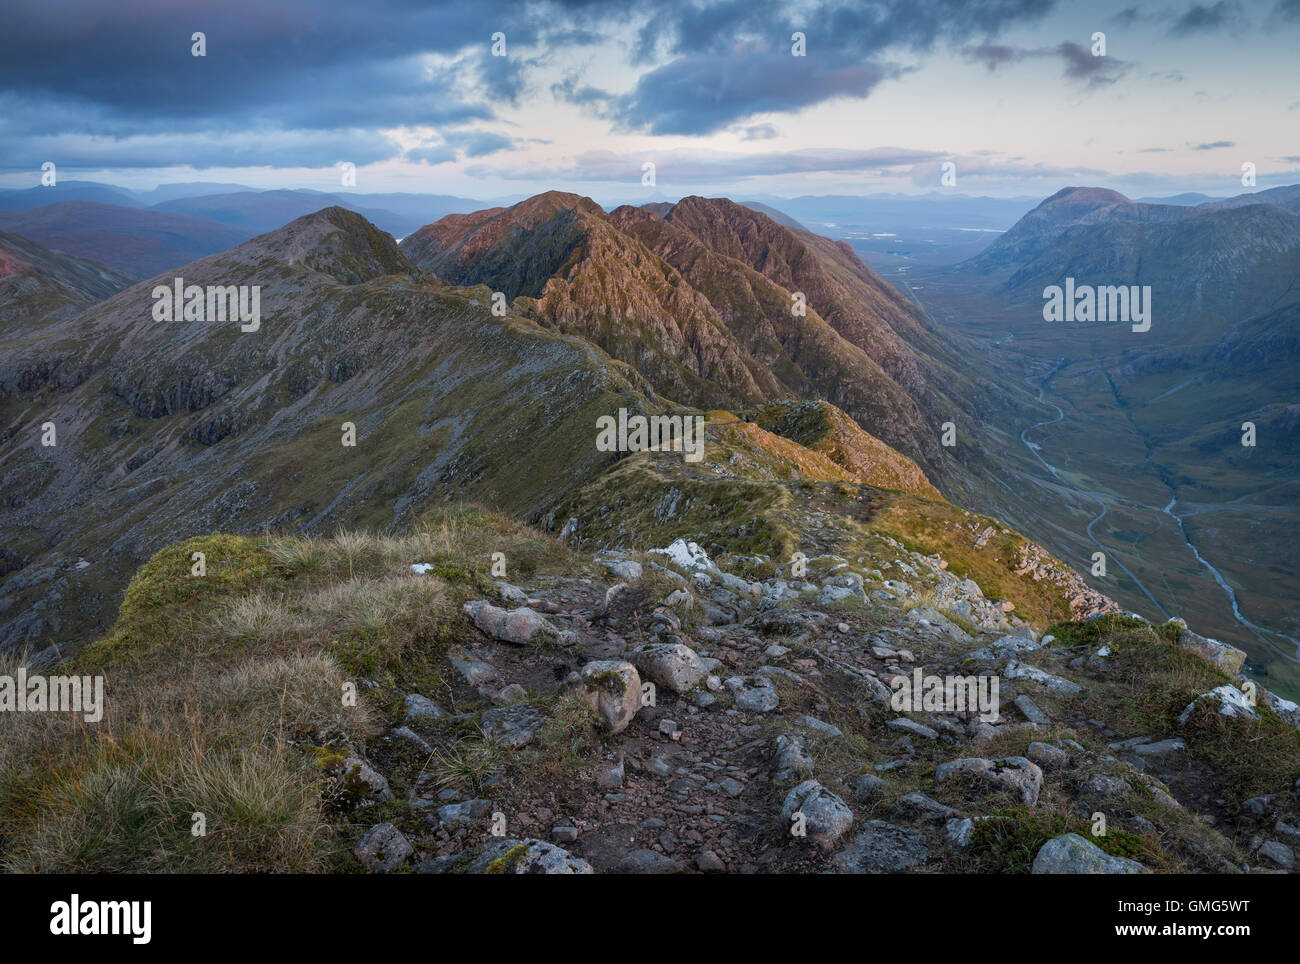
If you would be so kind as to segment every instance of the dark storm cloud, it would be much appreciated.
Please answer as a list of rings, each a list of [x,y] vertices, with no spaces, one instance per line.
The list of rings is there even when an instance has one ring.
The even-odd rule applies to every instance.
[[[797,58],[785,53],[754,53],[730,58],[702,55],[684,56],[642,76],[633,92],[615,103],[615,117],[628,127],[647,130],[654,134],[707,134],[757,112],[796,110],[839,97],[866,97],[882,80],[900,75],[901,69],[893,65],[833,63],[829,58]]]
[[[1213,33],[1228,32],[1239,29],[1247,23],[1242,5],[1234,0],[1219,0],[1212,4],[1193,4],[1175,19],[1168,30],[1171,36],[1181,37],[1199,33]]]
[[[1038,21],[1053,7],[1053,0],[909,0],[872,4],[842,0],[820,0],[795,8],[785,0],[724,0],[720,2],[659,10],[641,29],[633,53],[634,62],[647,63],[667,56],[669,61],[641,76],[633,93],[617,100],[610,97],[600,107],[624,125],[656,133],[707,134],[762,111],[794,111],[840,97],[866,97],[879,83],[902,72],[888,54],[927,52],[940,43],[987,42],[1006,27]],[[792,35],[798,31],[806,36],[806,57],[791,56]]]
[[[136,118],[266,116],[295,126],[342,127],[356,110],[355,102],[379,94],[366,105],[375,124],[409,123],[422,111],[441,114],[442,77],[424,83],[413,55],[424,52],[452,54],[476,43],[486,52],[493,31],[503,30],[512,44],[536,41],[538,31],[508,3],[419,4],[384,0],[355,5],[312,2],[269,4],[244,0],[198,0],[185,4],[73,0],[56,6],[43,0],[20,0],[6,12],[6,29],[0,36],[0,89],[17,89],[99,105],[106,114]],[[198,30],[206,35],[206,57],[191,56],[191,35]]]
[[[1111,56],[1095,56],[1090,51],[1073,42],[1063,42],[1054,50],[1064,63],[1066,76],[1086,82],[1089,86],[1096,87],[1115,83],[1128,69],[1130,65]]]
[[[492,119],[504,105],[520,105],[534,67],[559,44],[579,47],[608,43],[615,32],[642,25],[629,56],[654,59],[629,92],[616,94],[572,82],[552,88],[558,97],[584,105],[620,126],[659,133],[704,134],[734,125],[761,111],[797,111],[840,97],[862,98],[904,70],[895,59],[946,44],[989,44],[1003,29],[1040,20],[1054,0],[811,0],[795,9],[785,0],[725,0],[637,8],[619,0],[444,0],[368,0],[360,5],[310,0],[272,4],[254,0],[116,0],[9,0],[0,39],[0,140],[11,142],[78,134],[86,145],[85,160],[111,154],[111,141],[156,135],[184,139],[196,165],[228,163],[234,152],[265,151],[265,163],[279,164],[284,151],[270,137],[277,131],[319,132],[321,144],[386,127],[426,125],[440,129]],[[510,57],[492,57],[488,50],[495,32],[504,32]],[[790,57],[791,33],[806,33],[807,57]],[[300,137],[301,165],[320,162],[309,138]],[[206,57],[191,56],[192,33],[206,37]]]
[[[335,162],[338,146],[354,145],[348,156],[380,160],[399,154],[397,145],[376,133],[383,127],[427,125],[440,129],[491,119],[501,105],[517,103],[523,91],[523,70],[532,62],[517,57],[490,57],[491,34],[503,31],[509,48],[538,43],[552,32],[544,4],[525,7],[503,0],[445,3],[376,0],[361,4],[337,4],[314,0],[274,5],[246,0],[194,0],[183,5],[156,0],[124,0],[109,5],[93,0],[21,0],[7,5],[0,41],[0,141],[16,146],[6,151],[5,166],[26,164],[15,155],[53,150],[69,165],[116,163],[113,138],[122,167],[139,162],[129,139],[155,144],[159,164],[310,166]],[[479,157],[502,146],[483,138],[466,144],[463,154]],[[206,57],[191,55],[193,33],[205,34]],[[150,140],[152,135],[174,139],[173,148]]]

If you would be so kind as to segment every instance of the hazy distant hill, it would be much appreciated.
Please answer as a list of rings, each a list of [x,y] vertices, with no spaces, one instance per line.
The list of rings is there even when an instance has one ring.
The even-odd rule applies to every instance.
[[[0,212],[0,229],[14,232],[50,248],[82,258],[98,261],[137,277],[151,276],[176,267],[203,256],[227,249],[247,239],[248,234],[206,218],[86,201],[68,201],[28,209]]]
[[[133,192],[93,182],[73,180],[58,180],[55,185],[12,190],[0,190],[0,211],[23,210],[68,201],[85,201],[129,207],[144,207],[145,203],[138,199]]]
[[[80,259],[51,250],[20,236],[0,231],[0,333],[24,333],[38,338],[40,329],[38,323],[76,313],[98,300],[112,296],[134,282],[134,278],[105,265]]]
[[[327,193],[304,190],[274,190],[182,197],[155,204],[153,210],[207,217],[252,234],[272,230],[294,219],[330,206],[340,206],[359,213],[377,226],[400,239],[425,224],[451,213],[481,207],[481,202],[451,196],[392,193],[387,194]]]
[[[1192,206],[1144,204],[1130,201],[1116,192],[1097,188],[1065,188],[1031,211],[980,254],[958,266],[958,271],[983,279],[1028,310],[1041,305],[1043,289],[1072,277],[1081,285],[1150,285],[1156,307],[1149,342],[1187,345],[1218,336],[1232,322],[1300,298],[1300,186]]]

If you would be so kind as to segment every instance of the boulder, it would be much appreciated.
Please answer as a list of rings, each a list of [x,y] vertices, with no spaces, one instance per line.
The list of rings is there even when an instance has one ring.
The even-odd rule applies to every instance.
[[[587,663],[581,671],[583,698],[601,717],[606,728],[612,733],[619,733],[626,729],[641,708],[642,702],[641,681],[637,669],[631,663],[621,660],[601,660]]]
[[[1234,677],[1240,672],[1247,655],[1243,650],[1184,629],[1178,639],[1178,646],[1201,657],[1228,675]]]
[[[1258,714],[1243,692],[1230,684],[1224,684],[1196,698],[1179,715],[1176,722],[1180,726],[1185,725],[1198,705],[1209,705],[1215,707],[1221,715],[1230,718],[1241,718],[1258,719]]]
[[[680,643],[657,643],[640,646],[632,651],[630,658],[642,675],[656,684],[677,693],[685,693],[695,687],[707,674],[699,655],[692,648]]]
[[[492,605],[483,599],[464,604],[462,610],[481,631],[498,640],[518,645],[541,645],[559,642],[561,631],[543,616],[523,606],[508,611]]]
[[[732,692],[737,708],[751,712],[770,712],[779,706],[779,696],[774,686],[768,678],[760,676],[730,677],[723,684]]]
[[[1033,639],[1022,635],[1005,635],[969,654],[970,658],[989,661],[995,661],[1006,657],[1039,650],[1041,645]]]
[[[1141,863],[1125,858],[1110,855],[1079,834],[1070,833],[1051,839],[1041,847],[1033,862],[1031,874],[1134,874],[1145,873],[1148,869]]]
[[[896,826],[880,819],[867,822],[854,840],[835,860],[835,866],[840,872],[854,874],[903,872],[923,863],[928,857],[928,848],[924,835],[917,830]]]
[[[590,874],[594,871],[588,863],[554,844],[537,839],[504,839],[488,845],[468,865],[466,872],[474,874]]]
[[[514,704],[484,711],[481,718],[481,727],[484,734],[498,743],[509,748],[517,748],[528,744],[534,738],[536,731],[544,724],[544,718],[541,712],[535,708],[526,704]]]
[[[795,824],[795,814],[803,814],[804,839],[815,843],[824,850],[831,850],[842,836],[852,827],[853,813],[842,799],[815,780],[806,780],[791,790],[785,799],[781,814],[781,827],[784,832],[790,833]]]
[[[782,734],[777,737],[774,766],[775,770],[775,777],[779,782],[797,778],[804,779],[811,777],[814,771],[815,763],[811,755],[807,752],[803,737],[797,734]]]
[[[387,873],[402,865],[414,852],[414,848],[399,830],[391,823],[386,822],[371,827],[352,851],[354,855],[366,870],[372,873]]]
[[[1052,692],[1067,697],[1076,695],[1083,691],[1081,686],[1069,680],[1059,677],[1027,664],[1021,663],[1013,659],[1009,662],[1004,671],[1004,677],[1011,679],[1025,679],[1035,682]]]
[[[1044,775],[1038,765],[1023,757],[1008,757],[995,760],[980,758],[963,758],[941,764],[935,771],[935,781],[936,785],[952,780],[966,778],[985,785],[991,789],[1007,792],[1018,798],[1028,807],[1036,806]]]
[[[717,568],[709,558],[706,552],[696,543],[683,539],[677,539],[666,548],[658,549],[650,549],[649,552],[666,556],[670,561],[681,567],[690,570],[718,572]]]

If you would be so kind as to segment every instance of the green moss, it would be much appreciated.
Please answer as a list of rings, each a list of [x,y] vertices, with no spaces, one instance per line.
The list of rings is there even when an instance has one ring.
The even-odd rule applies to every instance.
[[[1142,620],[1124,614],[1108,613],[1092,620],[1058,622],[1049,627],[1045,632],[1056,637],[1055,645],[1071,648],[1094,647],[1110,637],[1123,633],[1148,630],[1150,626]]]
[[[280,574],[262,539],[222,534],[193,537],[162,549],[140,568],[127,587],[115,624],[108,635],[87,647],[76,662],[85,669],[100,668],[123,656],[140,657],[184,638],[184,633],[205,619],[218,599],[239,594],[259,585],[269,586]],[[193,575],[194,553],[204,553],[205,575]]]
[[[522,843],[513,847],[500,857],[490,862],[485,870],[485,874],[508,874],[512,872],[528,851],[528,845]]]
[[[306,745],[302,747],[303,752],[311,758],[313,765],[322,770],[331,770],[342,765],[349,755],[349,751],[344,748]]]
[[[623,674],[613,670],[607,670],[585,677],[585,682],[596,687],[620,696],[626,693],[627,684]]]

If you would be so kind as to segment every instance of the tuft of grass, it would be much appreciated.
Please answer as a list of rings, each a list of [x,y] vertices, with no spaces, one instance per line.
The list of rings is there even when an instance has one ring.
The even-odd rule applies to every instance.
[[[468,787],[476,792],[484,786],[485,782],[503,766],[507,758],[506,750],[488,737],[479,735],[461,740],[446,749],[435,751],[431,764],[434,784],[439,788],[452,787],[461,788]]]
[[[970,842],[960,859],[960,871],[968,873],[1029,873],[1037,853],[1047,841],[1067,833],[1077,833],[1109,854],[1138,861],[1154,870],[1172,871],[1177,869],[1170,858],[1144,838],[1125,830],[1109,827],[1105,835],[1093,836],[1088,821],[1073,814],[1023,807],[1009,807],[991,812],[986,819],[976,821]]]

